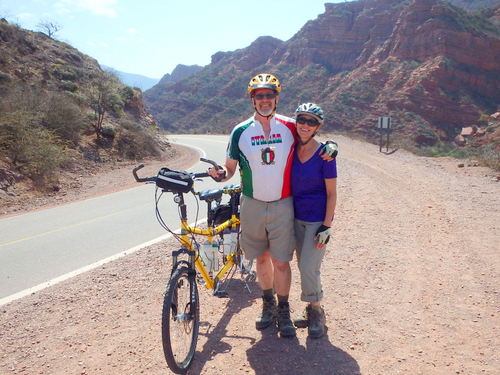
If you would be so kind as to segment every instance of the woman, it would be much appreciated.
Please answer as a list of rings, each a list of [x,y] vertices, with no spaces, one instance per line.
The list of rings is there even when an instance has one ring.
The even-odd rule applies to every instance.
[[[323,145],[314,138],[324,121],[324,115],[322,109],[314,103],[303,103],[295,110],[297,133],[297,147],[292,167],[292,193],[294,201],[295,217],[295,232],[297,243],[297,256],[301,279],[301,300],[308,303],[303,316],[295,320],[295,326],[302,328],[308,327],[308,333],[310,338],[319,338],[325,333],[325,314],[321,304],[323,293],[320,275],[320,268],[325,252],[325,246],[330,236],[330,228],[333,220],[336,203],[336,161],[326,162],[320,156]]]

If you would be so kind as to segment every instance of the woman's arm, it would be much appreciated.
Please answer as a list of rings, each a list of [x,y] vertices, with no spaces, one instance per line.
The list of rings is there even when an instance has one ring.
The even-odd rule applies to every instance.
[[[319,249],[323,248],[328,242],[330,237],[330,229],[334,216],[335,211],[337,194],[336,189],[336,178],[325,178],[325,183],[327,196],[326,209],[325,217],[322,225],[318,229],[316,233],[315,237],[318,242],[316,246]]]
[[[332,223],[334,216],[336,206],[337,194],[336,184],[337,180],[336,178],[325,178],[325,182],[327,197],[326,208],[326,212],[324,220],[323,225],[330,227]]]

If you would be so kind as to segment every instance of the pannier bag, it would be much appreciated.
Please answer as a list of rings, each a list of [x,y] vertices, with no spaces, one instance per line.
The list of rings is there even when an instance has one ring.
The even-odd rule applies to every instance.
[[[231,218],[231,209],[230,205],[226,204],[221,204],[223,205],[220,205],[215,209],[213,226],[217,226],[223,223]]]
[[[181,171],[171,170],[167,168],[161,168],[158,173],[156,183],[157,186],[165,191],[177,193],[186,193],[190,191],[193,185],[193,180],[190,174]]]

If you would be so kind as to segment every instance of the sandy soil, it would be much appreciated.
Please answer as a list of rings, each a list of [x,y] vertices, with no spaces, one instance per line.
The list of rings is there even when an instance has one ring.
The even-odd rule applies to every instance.
[[[232,282],[229,299],[216,299],[200,285],[202,323],[197,352],[190,374],[444,374],[499,374],[499,310],[500,259],[499,255],[500,185],[494,172],[466,162],[463,169],[456,160],[418,157],[400,150],[390,155],[379,153],[376,146],[337,136],[340,145],[339,170],[339,202],[333,233],[322,270],[329,334],[318,340],[308,339],[306,329],[298,330],[297,339],[280,339],[273,327],[261,332],[254,329],[254,320],[260,308],[259,292],[256,284],[251,285],[252,293],[247,293],[238,277]],[[0,374],[170,374],[162,353],[159,328],[162,298],[169,272],[168,252],[177,245],[170,239],[22,299],[0,307]],[[299,299],[298,273],[294,260],[291,305],[297,314],[304,308]],[[127,168],[112,177],[129,175],[131,169]]]

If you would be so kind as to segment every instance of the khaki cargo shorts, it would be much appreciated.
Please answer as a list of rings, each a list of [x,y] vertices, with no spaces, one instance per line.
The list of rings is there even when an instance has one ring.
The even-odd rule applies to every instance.
[[[241,232],[240,243],[245,255],[249,259],[254,259],[264,254],[264,252],[269,251],[273,259],[284,262],[292,260],[295,247],[294,222],[294,214],[293,201],[292,197],[270,202],[261,201],[242,195],[240,209]]]

